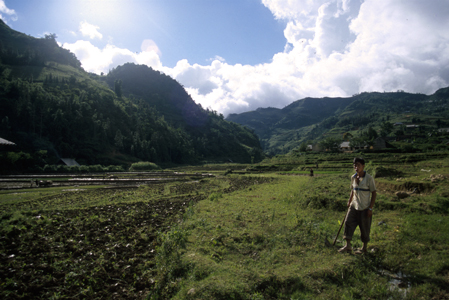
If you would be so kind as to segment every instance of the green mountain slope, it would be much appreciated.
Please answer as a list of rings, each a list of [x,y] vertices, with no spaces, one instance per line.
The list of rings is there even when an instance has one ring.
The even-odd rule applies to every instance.
[[[85,72],[74,55],[58,46],[53,36],[37,39],[12,30],[0,20],[0,136],[18,144],[18,149],[32,154],[39,150],[48,150],[48,156],[44,163],[54,163],[58,157],[71,157],[83,164],[128,164],[133,161],[146,160],[158,163],[190,163],[202,161],[224,161],[247,162],[263,158],[258,137],[251,131],[238,124],[227,121],[222,116],[199,107],[175,80],[148,67],[129,64],[118,67],[105,77]]]
[[[105,79],[111,89],[115,89],[116,85],[120,86],[124,96],[142,99],[146,101],[150,106],[157,107],[158,111],[162,114],[167,122],[176,126],[200,126],[207,121],[209,113],[196,104],[179,83],[170,77],[151,68],[144,65],[137,65],[128,63],[111,70],[108,74]]]
[[[256,135],[236,123],[229,122],[215,112],[206,110],[197,105],[180,84],[170,77],[143,65],[137,65],[128,63],[111,71],[105,79],[109,86],[120,89],[122,94],[136,101],[142,100],[145,104],[156,108],[165,121],[173,127],[180,128],[189,135],[194,148],[198,150],[200,155],[209,159],[218,158],[235,161],[246,161],[251,160],[251,156],[261,157],[262,154],[259,141]]]
[[[11,65],[44,66],[46,61],[51,61],[72,66],[78,68],[82,65],[81,64],[74,54],[69,51],[58,46],[56,42],[56,36],[52,34],[46,35],[46,37],[39,39],[31,37],[17,31],[13,30],[9,27],[0,19],[0,62],[1,62]]]
[[[400,91],[393,93],[364,93],[346,98],[307,98],[296,101],[282,109],[268,108],[260,108],[255,111],[229,115],[227,120],[233,121],[253,129],[260,138],[264,151],[270,154],[286,153],[301,146],[308,144],[321,142],[332,137],[337,141],[354,137],[354,142],[364,143],[369,138],[371,143],[374,137],[383,136],[389,138],[400,136],[414,135],[414,139],[424,136],[435,136],[438,128],[449,126],[449,88],[444,88],[429,96],[421,94],[411,94]],[[406,125],[413,124],[417,125],[413,132]],[[423,142],[436,143],[441,143],[441,139],[430,142],[423,139]],[[397,127],[392,126],[396,122],[404,124]],[[370,129],[371,134],[367,134]]]
[[[230,114],[226,119],[234,122],[244,125],[253,130],[260,137],[264,150],[269,153],[273,154],[285,152],[284,146],[293,142],[295,146],[288,146],[289,149],[299,146],[310,126],[317,124],[346,108],[355,99],[349,98],[307,98],[293,102],[282,109],[270,108],[260,108],[255,111],[247,112],[240,114]]]
[[[282,109],[270,108],[260,108],[255,111],[238,114],[230,114],[227,119],[247,126],[254,129],[257,134],[262,138],[266,138],[270,136],[275,132],[281,129],[292,130],[311,125],[316,124],[329,117],[335,114],[335,112],[346,108],[355,99],[349,98],[306,98],[294,102]]]

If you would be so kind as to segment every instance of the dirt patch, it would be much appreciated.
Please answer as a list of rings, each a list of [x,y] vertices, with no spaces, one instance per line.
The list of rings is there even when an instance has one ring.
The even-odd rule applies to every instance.
[[[158,230],[164,230],[170,226],[168,220],[178,213],[184,211],[188,203],[199,199],[190,198],[176,201],[159,201],[152,203],[139,203],[94,207],[89,209],[45,212],[28,219],[15,221],[9,230],[2,231],[0,247],[3,254],[0,258],[1,264],[0,277],[8,279],[5,287],[13,298],[26,295],[32,299],[34,295],[46,298],[58,292],[67,295],[76,295],[89,298],[142,298],[149,285],[151,274],[146,272],[152,268],[155,251],[155,238]]]
[[[195,182],[191,184],[182,183],[168,195],[161,196],[159,200],[138,202],[139,196],[131,190],[96,190],[87,192],[74,191],[48,197],[45,211],[39,203],[42,199],[28,201],[26,206],[30,210],[24,210],[24,202],[7,205],[0,219],[0,276],[2,283],[0,299],[49,299],[57,295],[62,298],[111,299],[144,299],[154,284],[154,271],[157,240],[157,235],[168,230],[183,218],[183,214],[190,204],[208,198],[208,192],[208,183]],[[239,177],[226,179],[230,186],[222,191],[226,193],[271,181],[270,178]],[[90,201],[105,194],[112,199],[123,199],[124,203],[89,207],[90,202],[85,202],[86,209],[61,210],[71,202]],[[144,188],[143,199],[147,193],[165,194],[164,185],[152,185]],[[89,196],[80,198],[81,194]]]

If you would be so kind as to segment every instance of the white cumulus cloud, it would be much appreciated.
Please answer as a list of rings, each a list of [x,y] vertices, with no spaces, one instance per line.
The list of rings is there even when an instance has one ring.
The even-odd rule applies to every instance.
[[[162,64],[160,60],[161,51],[153,40],[147,39],[142,41],[141,48],[142,51],[138,53],[133,52],[128,49],[117,47],[109,43],[102,49],[94,45],[90,41],[79,40],[74,43],[66,43],[62,44],[62,47],[67,49],[74,53],[81,63],[83,68],[87,71],[99,74],[102,73],[106,73],[111,69],[129,62],[147,65],[155,69],[162,69]],[[102,39],[102,34],[98,31],[99,27],[89,24],[86,22],[80,22],[80,31],[84,36],[88,36],[92,39],[96,37]]]
[[[287,24],[284,33],[286,40],[285,52],[274,54],[271,62],[254,66],[231,65],[215,60],[209,66],[191,65],[186,61],[181,61],[174,69],[165,71],[185,85],[195,101],[225,114],[253,110],[259,107],[283,107],[294,101],[304,97],[343,97],[366,91],[389,91],[404,90],[410,92],[432,93],[437,89],[449,85],[449,33],[446,29],[449,24],[449,3],[444,0],[425,2],[418,0],[403,1],[387,0],[326,0],[320,1],[262,0],[263,4],[271,10],[275,18],[286,20]]]
[[[94,38],[102,39],[103,35],[98,31],[99,27],[88,23],[89,22],[83,21],[80,24],[79,29],[83,36],[86,36],[90,38],[91,39],[96,39]]]
[[[151,66],[153,68],[159,70],[164,69],[160,60],[161,52],[156,43],[150,39],[144,39],[141,44],[141,52],[133,52],[125,48],[120,48],[112,44],[111,40],[104,48],[100,48],[88,41],[83,40],[79,40],[73,43],[66,43],[62,44],[62,47],[67,49],[75,54],[82,64],[82,66],[86,71],[99,74],[103,72],[106,73],[111,69],[129,62]],[[79,29],[83,36],[87,36],[91,39],[97,38],[102,39],[103,35],[98,31],[99,27],[83,21],[80,25]]]
[[[449,7],[448,0],[434,0],[430,1],[414,0],[401,1],[393,0],[262,0],[262,4],[272,11],[273,17],[286,22],[284,52],[274,53],[269,63],[255,65],[228,64],[225,57],[217,56],[206,65],[191,64],[186,60],[180,60],[174,68],[162,67],[158,46],[151,40],[145,40],[142,44],[142,53],[135,53],[109,44],[102,50],[83,40],[63,46],[74,52],[88,71],[100,73],[127,61],[146,64],[171,76],[183,84],[196,102],[225,114],[253,110],[259,107],[283,107],[296,100],[306,97],[343,97],[366,91],[389,91],[404,90],[408,92],[433,93],[437,89],[449,85]]]
[[[5,16],[4,18],[3,14],[6,14],[10,19],[14,21],[17,20],[17,16],[15,10],[11,9],[8,8],[5,3],[4,0],[0,0],[0,19],[4,20],[6,24]]]
[[[101,72],[106,73],[113,68],[128,62],[132,62],[138,64],[144,64],[152,67],[155,69],[161,69],[162,67],[158,54],[153,51],[143,51],[139,53],[135,53],[127,49],[119,48],[113,45],[108,44],[102,50],[88,41],[79,40],[74,43],[65,43],[61,46],[67,49],[74,53],[81,62],[84,69],[89,72],[100,74]]]

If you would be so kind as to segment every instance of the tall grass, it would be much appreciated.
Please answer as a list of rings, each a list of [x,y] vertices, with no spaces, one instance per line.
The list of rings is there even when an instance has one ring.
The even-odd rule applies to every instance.
[[[393,195],[395,190],[380,192],[373,220],[372,239],[369,245],[370,252],[366,256],[345,255],[337,252],[337,247],[326,247],[324,241],[334,239],[344,215],[349,194],[349,173],[342,175],[328,175],[317,177],[271,175],[277,180],[219,197],[211,194],[208,201],[198,202],[180,226],[186,235],[187,243],[181,258],[184,273],[173,283],[169,284],[172,299],[395,299],[447,295],[448,271],[447,260],[449,243],[444,239],[449,233],[447,211],[439,211],[448,204],[443,198],[430,195],[421,195],[399,202],[387,195]],[[392,277],[385,275],[384,269],[394,273],[404,274],[402,288],[393,285]],[[353,241],[354,247],[361,247],[360,234],[356,231]],[[343,246],[342,233],[337,241],[338,247]],[[431,209],[415,210],[426,203]],[[380,204],[389,201],[391,206]],[[415,226],[422,228],[415,231]]]

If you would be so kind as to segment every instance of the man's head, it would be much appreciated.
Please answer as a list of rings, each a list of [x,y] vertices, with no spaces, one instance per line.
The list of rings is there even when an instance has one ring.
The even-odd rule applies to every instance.
[[[362,164],[360,165],[365,165],[365,160],[363,158],[357,157],[355,159],[354,157],[353,163],[354,165],[358,163]]]
[[[353,166],[356,172],[360,174],[361,173],[364,171],[365,163],[364,159],[362,158],[358,158],[358,157],[353,160]]]

